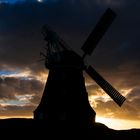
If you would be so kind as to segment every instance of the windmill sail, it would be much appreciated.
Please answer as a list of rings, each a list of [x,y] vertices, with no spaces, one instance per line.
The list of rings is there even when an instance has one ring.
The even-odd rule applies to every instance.
[[[93,31],[91,33],[88,38],[84,44],[81,49],[83,50],[85,54],[91,55],[91,54],[95,48],[97,44],[98,44],[100,40],[103,36],[113,21],[115,19],[116,15],[114,11],[113,11],[109,8],[108,8],[103,15],[100,20],[97,24]]]
[[[113,87],[104,79],[103,78],[100,74],[95,71],[90,65],[86,70],[85,68],[85,70],[90,77],[96,81],[96,83],[109,95],[121,108],[121,106],[126,99],[124,96],[123,96]]]

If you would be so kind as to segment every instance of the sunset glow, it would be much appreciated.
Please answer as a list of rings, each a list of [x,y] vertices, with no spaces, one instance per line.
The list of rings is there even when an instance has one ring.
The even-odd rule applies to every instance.
[[[129,120],[125,119],[127,120],[120,119],[116,119],[108,118],[98,117],[97,115],[96,120],[96,122],[99,122],[104,124],[108,127],[112,129],[119,130],[125,130],[137,128],[140,128],[140,121],[138,120]]]
[[[99,123],[105,124],[107,127],[115,130],[124,130],[135,129],[139,128],[138,129],[140,128],[140,124],[139,120],[127,120],[127,119],[125,120],[121,119],[105,118],[98,116],[96,116],[96,122]],[[33,119],[33,116],[1,116],[0,119],[4,119],[15,118],[22,118],[29,119]]]

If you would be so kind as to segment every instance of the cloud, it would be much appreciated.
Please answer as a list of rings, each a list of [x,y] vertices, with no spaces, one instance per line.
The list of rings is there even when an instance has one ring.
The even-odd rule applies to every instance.
[[[43,88],[44,85],[40,79],[44,81],[48,78],[44,76],[47,72],[44,66],[43,62],[36,62],[39,58],[39,53],[46,44],[41,33],[41,27],[46,23],[50,25],[76,52],[80,54],[82,53],[81,48],[87,37],[98,21],[106,9],[110,7],[117,13],[117,17],[107,32],[94,51],[91,57],[87,57],[87,60],[90,65],[94,66],[101,75],[120,91],[123,90],[132,90],[126,94],[129,102],[123,109],[118,109],[111,100],[104,101],[102,97],[106,98],[101,92],[101,90],[92,79],[86,76],[85,77],[87,81],[87,89],[90,96],[98,97],[101,96],[102,98],[96,98],[96,109],[98,113],[103,115],[107,114],[116,117],[138,118],[139,114],[138,105],[139,99],[138,92],[139,94],[140,62],[140,57],[139,53],[140,49],[139,34],[140,30],[139,26],[140,24],[140,20],[138,15],[139,11],[139,1],[132,1],[100,0],[91,1],[93,0],[73,0],[69,1],[63,0],[60,0],[51,2],[41,3],[26,2],[22,4],[17,4],[13,5],[5,4],[1,5],[0,10],[0,70],[18,71],[26,72],[26,71],[30,72],[22,78],[17,74],[10,77],[6,75],[5,79],[0,78],[0,99],[14,100],[18,98],[14,95],[34,95],[30,100],[30,106],[25,114],[31,114],[33,105],[37,104],[40,100]],[[22,111],[22,108],[26,110],[26,107],[10,106],[6,108],[7,113],[12,114],[12,110],[17,107],[19,111],[19,115]],[[122,111],[125,107],[126,112]]]
[[[25,79],[16,78],[12,77],[6,77],[8,78],[1,79],[0,86],[0,91],[1,91],[0,95],[0,99],[8,99],[8,100],[12,99],[16,99],[16,95],[31,95],[29,94],[34,95],[41,94],[42,92],[43,86],[44,84],[42,82],[35,79],[29,80],[25,78]]]
[[[41,81],[34,79],[29,80],[25,78],[23,79],[12,77],[7,77],[3,79],[0,79],[0,101],[1,105],[0,109],[1,111],[0,115],[3,116],[31,116],[33,109],[35,109],[39,103],[42,95],[43,93],[44,85],[45,84]]]
[[[120,107],[108,96],[110,99],[111,100],[105,100],[106,97],[105,94],[98,94],[98,96],[93,94],[94,95],[90,94],[89,99],[91,105],[98,115],[103,117],[112,118],[116,118],[132,120],[139,120],[140,116],[140,112],[139,108],[140,104],[140,98],[139,94],[140,88],[135,88],[137,89],[130,90],[126,95],[126,100],[122,106],[123,107]]]
[[[96,107],[94,107],[94,109],[98,115],[103,117],[110,118],[128,119],[129,120],[139,120],[140,116],[139,108],[136,106],[134,106],[134,104],[130,102],[126,102],[121,108],[119,107],[112,101],[105,102],[101,101],[97,100],[99,101],[96,101]]]
[[[8,105],[10,106],[6,106],[3,108],[2,106],[2,111],[0,113],[1,118],[2,116],[6,117],[4,116],[9,117],[14,117],[12,116],[17,117],[29,117],[30,115],[30,118],[33,114],[32,115],[33,110],[34,112],[35,106],[31,105],[20,106],[12,105],[14,106]]]
[[[61,0],[53,4],[35,4],[31,3],[16,5],[9,6],[7,5],[2,7],[0,10],[2,14],[0,16],[1,21],[0,26],[1,35],[0,46],[1,44],[0,53],[0,63],[2,68],[15,67],[17,66],[23,69],[26,67],[30,68],[32,70],[37,69],[35,70],[42,71],[42,65],[36,62],[39,58],[39,53],[45,44],[43,37],[41,34],[41,28],[43,24],[47,23],[51,25],[73,49],[80,52],[80,48],[86,39],[88,35],[94,27],[100,17],[108,6],[104,7],[95,5],[93,1],[90,8],[87,8],[83,0],[75,1],[65,1]],[[90,61],[98,67],[102,67],[103,66],[110,69],[118,67],[121,64],[132,63],[139,58],[138,51],[139,51],[138,44],[136,38],[138,38],[136,33],[138,29],[140,21],[136,22],[137,20],[136,14],[136,10],[131,11],[127,10],[130,7],[124,7],[121,9],[114,9],[118,16],[107,33],[104,38],[96,49],[89,61]],[[129,24],[131,18],[133,19],[135,26],[131,26],[131,23]],[[130,13],[131,14],[126,14],[126,11]],[[139,64],[138,60],[137,62],[137,66]],[[126,15],[130,15],[129,17]]]

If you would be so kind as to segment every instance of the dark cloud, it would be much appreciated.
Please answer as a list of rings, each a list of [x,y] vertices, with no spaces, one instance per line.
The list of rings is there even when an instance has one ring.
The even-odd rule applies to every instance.
[[[39,5],[30,3],[28,4],[10,5],[6,5],[0,8],[0,18],[2,22],[0,24],[1,39],[0,42],[1,49],[0,54],[0,63],[1,68],[6,67],[8,70],[8,67],[12,67],[16,68],[17,67],[23,69],[26,67],[30,68],[30,66],[33,67],[36,65],[36,69],[41,67],[37,61],[39,58],[39,51],[42,49],[40,48],[46,45],[44,44],[43,43],[43,37],[41,34],[41,27],[45,22],[47,18],[46,17],[46,12],[44,11],[46,7]]]
[[[30,80],[26,79],[23,79],[11,77],[6,77],[8,78],[1,79],[0,86],[0,99],[5,99],[9,100],[12,99],[17,99],[16,96],[19,95],[37,95],[35,96],[40,95],[41,97],[43,87],[44,85],[41,81],[34,79]]]
[[[112,7],[118,15],[117,17],[101,42],[96,49],[89,61],[91,63],[97,67],[102,69],[105,67],[108,69],[115,69],[122,64],[131,63],[132,66],[134,61],[139,65],[139,54],[138,56],[139,49],[138,45],[139,19],[136,15],[137,13],[137,8],[129,10],[131,8],[129,2],[119,1],[118,3],[123,3],[123,6],[111,6],[111,3],[117,3],[117,1],[113,0],[112,1],[100,0],[94,1],[90,0],[86,1],[81,0],[75,1],[68,1],[60,0],[54,3],[46,3],[42,4],[38,3],[27,3],[8,6],[10,5],[4,6],[0,9],[1,13],[0,18],[2,22],[0,24],[0,28],[2,39],[0,40],[1,48],[1,66],[13,66],[17,66],[22,68],[27,67],[31,68],[33,71],[32,65],[34,64],[36,68],[40,70],[42,69],[41,65],[35,63],[39,56],[39,52],[44,45],[45,47],[45,43],[41,34],[41,28],[43,24],[47,23],[51,25],[64,39],[76,51],[80,51],[80,48],[95,25],[107,7]],[[135,1],[130,4],[134,5],[136,3]]]
[[[33,96],[30,100],[30,102],[36,105],[36,108],[38,106],[41,100],[41,95],[42,97],[43,92],[39,92],[41,93],[38,95]]]
[[[140,106],[140,94],[139,96],[140,92],[140,88],[137,87],[135,88],[127,95],[127,99],[134,107],[135,108],[137,109],[137,113],[139,113],[140,114],[139,108]]]
[[[36,80],[21,80],[20,83],[19,87],[15,88],[17,89],[17,93],[20,94],[40,94],[41,90],[42,92],[43,85],[40,81]]]
[[[13,82],[14,80],[14,83],[18,84],[17,83],[18,80],[14,79],[11,79],[12,82],[10,82],[11,84],[10,86],[8,81],[8,83],[6,82],[2,79],[1,78],[0,87],[0,98],[3,99],[15,99],[16,98],[15,95],[15,89],[14,89],[16,85],[14,87],[13,84],[14,86]]]
[[[18,117],[23,116],[32,116],[32,113],[33,111],[39,103],[40,100],[43,92],[44,86],[44,85],[41,81],[34,79],[30,79],[30,80],[26,78],[25,79],[12,77],[7,77],[2,79],[0,79],[0,101],[3,101],[1,106],[0,107],[0,116],[5,116],[9,117],[16,116]],[[19,96],[22,96],[24,100],[25,101],[20,100]],[[27,98],[26,96],[32,95],[31,96],[31,98]],[[16,104],[17,102],[17,105],[13,105],[13,103]],[[11,100],[12,102],[12,103],[10,102]]]
[[[130,100],[131,100],[135,99],[140,98],[140,96],[139,98],[140,88],[135,88],[128,94],[127,98]]]

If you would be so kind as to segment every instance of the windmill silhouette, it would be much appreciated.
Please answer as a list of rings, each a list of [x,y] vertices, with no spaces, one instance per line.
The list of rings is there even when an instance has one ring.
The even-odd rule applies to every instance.
[[[88,124],[95,121],[96,113],[90,105],[88,100],[88,96],[85,85],[85,81],[83,75],[83,71],[85,71],[104,91],[114,100],[117,105],[121,107],[126,98],[123,96],[96,71],[91,65],[87,65],[83,62],[86,55],[91,55],[93,51],[115,18],[116,16],[115,12],[108,8],[103,15],[92,32],[91,33],[82,47],[83,53],[84,51],[83,57],[79,55],[70,48],[51,28],[46,25],[43,28],[43,32],[44,38],[47,42],[46,48],[46,52],[41,53],[41,56],[43,56],[45,61],[45,66],[49,69],[49,73],[47,81],[45,86],[43,95],[39,105],[34,112],[34,119],[47,121],[51,123],[55,122],[65,122],[79,125],[83,125]]]

